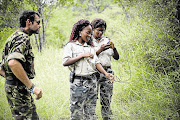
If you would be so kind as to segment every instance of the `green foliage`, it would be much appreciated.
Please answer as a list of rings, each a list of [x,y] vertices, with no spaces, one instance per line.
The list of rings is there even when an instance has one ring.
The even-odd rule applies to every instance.
[[[32,81],[36,84],[35,85],[40,87],[43,91],[43,99],[36,101],[37,110],[41,119],[57,120],[58,119],[68,118],[69,116],[69,85],[68,78],[69,73],[68,69],[63,67],[61,63],[62,63],[62,58],[63,50],[61,49],[54,48],[54,46],[49,46],[48,49],[44,49],[40,55],[38,52],[35,52],[36,56],[35,62],[36,64],[35,69],[36,67],[36,71],[37,77]]]
[[[105,35],[111,38],[115,45],[118,50],[121,57],[118,61],[113,60],[113,70],[115,71],[115,75],[121,79],[120,83],[116,82],[114,84],[114,90],[112,108],[114,116],[113,115],[114,119],[135,119],[139,120],[150,119],[177,119],[178,117],[176,109],[178,97],[180,95],[174,91],[175,87],[174,88],[173,80],[168,76],[157,74],[154,70],[152,66],[153,65],[148,63],[153,59],[157,59],[155,55],[160,55],[160,50],[163,48],[159,48],[161,44],[157,44],[156,40],[162,39],[167,36],[162,32],[166,29],[167,25],[161,23],[162,26],[159,29],[159,21],[156,23],[152,22],[156,17],[157,12],[146,16],[150,20],[148,20],[141,16],[142,12],[141,10],[135,13],[136,7],[125,8],[128,14],[125,14],[125,10],[114,6],[113,9],[107,9],[101,14],[95,13],[91,16],[87,16],[84,14],[79,13],[75,11],[73,12],[69,9],[62,9],[54,13],[54,15],[52,24],[55,26],[62,26],[67,39],[68,41],[73,24],[82,18],[92,20],[97,17],[105,19],[107,23],[107,30]],[[97,103],[97,112],[100,120],[101,119],[99,101]],[[128,15],[131,19],[127,20]],[[177,72],[175,73],[177,78],[178,77]],[[153,17],[149,16],[153,15]],[[142,14],[146,15],[145,13]],[[55,21],[53,20],[58,19]],[[58,16],[58,18],[55,17]]]
[[[110,8],[111,7],[110,5],[112,4],[112,0],[77,0],[75,5],[74,8],[76,10],[83,12],[87,15],[92,14],[92,12],[95,13],[93,12],[98,13],[102,13],[106,8]]]
[[[43,90],[43,98],[38,101],[35,101],[40,119],[69,119],[69,72],[67,68],[62,66],[62,61],[63,49],[61,48],[69,39],[71,32],[74,23],[81,19],[88,19],[91,21],[95,18],[103,18],[107,23],[107,29],[104,36],[107,36],[114,42],[115,46],[119,52],[120,58],[118,61],[112,60],[112,67],[116,76],[120,78],[119,82],[117,78],[114,84],[114,88],[112,102],[113,118],[116,120],[154,120],[171,119],[175,120],[179,118],[177,111],[179,108],[180,99],[179,84],[179,39],[178,26],[173,15],[174,7],[174,2],[170,1],[165,2],[154,0],[149,1],[139,0],[133,1],[135,0],[124,1],[120,0],[118,7],[111,4],[112,8],[107,8],[101,13],[94,13],[88,16],[83,12],[75,11],[75,8],[59,8],[53,11],[53,16],[49,19],[49,23],[46,29],[46,36],[47,46],[40,55],[36,50],[35,53],[35,60],[36,78],[32,81]],[[3,118],[9,118],[9,110],[5,111],[3,108],[0,112],[0,117],[3,113]],[[98,115],[98,119],[101,120],[99,99],[98,98],[96,111]],[[0,101],[0,106],[8,108],[8,104]],[[5,98],[5,94],[0,94],[0,98]],[[3,83],[0,83],[0,89],[3,89]]]
[[[18,21],[19,14],[20,12],[23,8],[23,1],[25,0],[1,0],[0,3],[0,31],[5,27],[18,28],[18,26],[19,26],[17,21]]]
[[[63,47],[64,43],[65,45],[66,43],[69,39],[71,32],[73,24],[81,18],[76,14],[78,12],[71,12],[73,11],[69,8],[60,8],[55,11],[54,12],[53,16],[50,18],[50,22],[47,27],[46,34],[46,38],[47,46],[52,45],[55,47]]]
[[[8,27],[6,27],[1,31],[0,32],[0,43],[1,41],[0,48],[0,53],[1,51],[0,55],[1,55],[3,47],[4,47],[5,43],[5,42],[9,36],[10,35],[14,32],[15,32],[16,29],[14,29],[16,28],[12,29]]]
[[[143,39],[149,41],[145,43],[147,48],[142,50],[147,53],[144,54],[144,63],[151,66],[150,69],[156,71],[154,72],[158,73],[157,78],[162,80],[164,82],[163,87],[170,91],[165,91],[167,92],[172,91],[167,95],[171,95],[169,96],[165,96],[162,98],[166,99],[170,97],[172,103],[168,106],[173,106],[176,110],[180,109],[179,93],[180,93],[179,89],[180,85],[179,70],[180,60],[179,54],[180,50],[178,46],[180,45],[180,41],[178,33],[179,33],[179,26],[175,17],[175,6],[176,6],[175,2],[171,1],[144,1],[143,3],[140,1],[134,1],[137,3],[130,6],[127,13],[132,13],[129,11],[137,10],[137,8],[136,4],[142,7],[138,7],[138,11],[136,12],[137,16],[142,17],[143,17],[143,22],[141,21],[140,25],[144,22],[148,23],[150,28],[144,28],[143,32],[148,30],[148,32],[144,34],[147,34],[146,38]],[[135,17],[131,14],[130,15],[130,19],[131,21]],[[167,83],[168,81],[168,85],[164,85],[165,84]],[[127,4],[125,3],[120,3],[123,4]],[[158,85],[160,85],[159,82]],[[172,116],[174,115],[169,115]]]

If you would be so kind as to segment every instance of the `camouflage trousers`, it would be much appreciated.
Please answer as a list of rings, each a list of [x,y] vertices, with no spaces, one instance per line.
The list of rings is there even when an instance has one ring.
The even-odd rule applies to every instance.
[[[99,73],[101,74],[97,74],[98,82],[98,92],[100,89],[100,99],[101,109],[101,113],[103,120],[111,120],[112,112],[110,105],[111,104],[111,100],[113,93],[113,85],[114,84],[110,83],[110,80],[106,78],[103,74]],[[105,70],[109,73],[115,74],[114,73],[111,68],[105,68]]]
[[[74,83],[70,83],[70,110],[71,120],[96,120],[97,118],[95,111],[97,98],[97,79],[95,74],[89,76],[88,77],[84,77],[76,76],[73,82]]]
[[[39,118],[36,112],[36,107],[34,103],[33,99],[30,92],[29,92],[24,84],[16,80],[17,81],[10,81],[11,83],[8,83],[10,82],[6,80],[5,86],[5,90],[8,102],[9,103],[12,114],[12,116],[14,120],[39,120]],[[12,82],[14,84],[11,84]]]

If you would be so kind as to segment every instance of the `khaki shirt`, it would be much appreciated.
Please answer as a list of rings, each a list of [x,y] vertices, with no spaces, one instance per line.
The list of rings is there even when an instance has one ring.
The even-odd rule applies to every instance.
[[[96,64],[100,62],[97,56],[96,55],[95,49],[94,48],[90,46],[86,43],[83,45],[81,44],[77,41],[73,43],[71,42],[67,43],[67,44],[64,49],[63,62],[63,63],[67,61],[69,58],[73,58],[79,56],[81,54],[86,53],[90,53],[94,54],[94,58],[92,59],[88,57],[89,58],[83,58],[78,61],[74,64],[69,66],[70,71],[73,71],[75,66],[75,75],[78,76],[85,76],[90,75],[98,71],[96,69]]]
[[[98,56],[99,60],[100,60],[101,64],[103,67],[107,66],[111,66],[111,56],[115,55],[114,54],[114,52],[112,48],[110,48],[106,50],[101,52]],[[100,41],[99,42],[94,38],[93,37],[93,42],[95,46],[95,49],[96,51],[100,49],[101,45],[106,44],[109,42],[109,38],[105,37],[102,37]]]

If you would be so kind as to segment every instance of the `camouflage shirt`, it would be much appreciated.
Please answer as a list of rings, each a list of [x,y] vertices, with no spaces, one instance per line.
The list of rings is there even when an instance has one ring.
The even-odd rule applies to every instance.
[[[26,72],[29,79],[33,79],[35,75],[34,64],[34,55],[32,51],[32,47],[30,43],[30,39],[29,35],[22,31],[24,30],[20,29],[18,30],[10,36],[9,37],[6,42],[3,51],[2,57],[2,61],[0,65],[5,71],[5,76],[7,80],[11,80],[16,78],[14,74],[12,72],[8,65],[8,61],[12,59],[16,59],[17,60],[21,63],[23,67]]]

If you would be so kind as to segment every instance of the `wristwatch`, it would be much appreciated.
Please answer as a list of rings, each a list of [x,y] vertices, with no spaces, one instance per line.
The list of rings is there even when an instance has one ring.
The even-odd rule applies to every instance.
[[[33,91],[33,90],[35,86],[32,82],[32,85],[30,89],[29,90],[30,92],[34,94]]]

